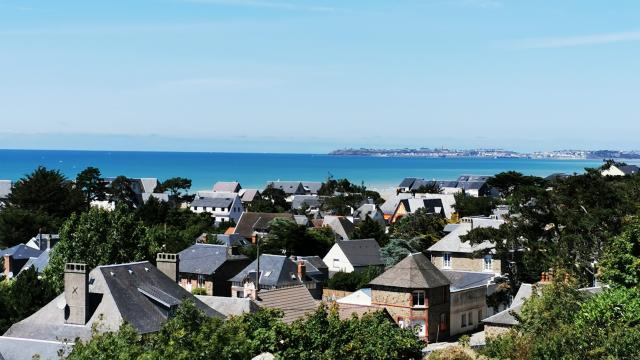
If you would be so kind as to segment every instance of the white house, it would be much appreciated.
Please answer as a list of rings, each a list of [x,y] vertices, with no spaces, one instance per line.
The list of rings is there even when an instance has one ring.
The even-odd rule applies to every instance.
[[[233,221],[237,223],[244,210],[242,202],[238,194],[234,193],[216,193],[220,196],[210,197],[197,197],[190,205],[191,211],[197,213],[210,213],[215,223],[219,223],[225,221]]]
[[[633,175],[638,173],[640,169],[638,166],[632,165],[611,165],[608,169],[602,170],[601,174],[604,176],[620,176]]]
[[[353,240],[337,241],[322,260],[327,266],[330,275],[340,272],[350,273],[356,271],[365,269],[370,266],[383,267],[384,263],[381,257],[379,245],[375,239],[365,239],[361,240]]]

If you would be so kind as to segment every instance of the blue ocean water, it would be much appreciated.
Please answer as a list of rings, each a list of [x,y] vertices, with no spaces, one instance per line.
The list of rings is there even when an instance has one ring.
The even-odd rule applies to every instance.
[[[215,153],[163,152],[62,151],[56,150],[0,150],[0,179],[17,180],[40,165],[53,169],[58,169],[70,178],[74,178],[77,173],[88,166],[98,167],[104,176],[155,177],[161,180],[178,176],[190,178],[193,182],[192,190],[209,189],[217,181],[238,181],[246,188],[263,188],[268,180],[298,180],[321,181],[332,175],[336,178],[346,178],[357,183],[363,181],[368,187],[380,189],[395,186],[405,177],[416,177],[443,180],[455,179],[462,174],[491,175],[502,171],[513,170],[532,175],[545,176],[559,172],[571,173],[582,172],[584,168],[600,166],[601,162],[594,160],[559,160],[460,158],[406,158],[341,156],[302,154]]]

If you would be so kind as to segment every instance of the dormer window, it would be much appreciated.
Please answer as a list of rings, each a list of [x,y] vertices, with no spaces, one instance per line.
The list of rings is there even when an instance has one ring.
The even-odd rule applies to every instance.
[[[444,253],[443,256],[443,268],[451,268],[452,263],[451,258],[451,254],[449,253]]]

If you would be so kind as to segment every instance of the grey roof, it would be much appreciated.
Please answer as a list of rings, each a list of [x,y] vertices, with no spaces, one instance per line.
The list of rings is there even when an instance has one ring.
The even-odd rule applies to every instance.
[[[489,240],[493,240],[495,239],[490,239],[479,244],[471,245],[470,241],[462,241],[461,236],[468,234],[471,229],[476,228],[490,227],[497,228],[505,221],[486,218],[464,218],[469,220],[461,223],[450,232],[428,249],[428,251],[435,252],[468,253],[472,253],[495,248],[495,243]]]
[[[409,199],[413,197],[412,194],[406,193],[401,193],[396,195],[395,195],[388,198],[380,207],[380,208],[383,213],[388,215],[393,214],[396,210],[398,205],[402,199]]]
[[[632,165],[626,165],[622,166],[618,166],[616,167],[626,175],[630,175],[638,173],[639,170],[640,172],[640,168],[638,166]]]
[[[0,257],[8,256],[15,260],[27,260],[33,257],[39,257],[43,251],[41,250],[34,249],[24,244],[19,244],[9,248],[0,251]]]
[[[60,358],[57,351],[60,351],[66,356],[70,353],[73,343],[66,344],[61,341],[47,341],[0,336],[0,360],[31,360],[36,358],[43,360],[59,360]]]
[[[398,186],[400,188],[411,188],[415,181],[419,179],[416,178],[404,178]]]
[[[250,244],[245,238],[238,234],[216,234],[216,237],[217,241],[224,243],[222,244],[228,247],[233,246],[247,246]]]
[[[343,216],[336,216],[330,215],[324,217],[323,222],[323,226],[327,226],[331,228],[335,234],[336,234],[343,240],[348,240],[352,235],[355,228],[354,224]]]
[[[294,215],[295,222],[299,225],[306,226],[310,225],[309,224],[309,220],[307,216],[303,215]]]
[[[247,260],[248,258],[244,255],[230,255],[227,246],[223,245],[201,244],[194,244],[179,253],[179,269],[180,273],[186,273],[210,275],[214,273],[218,268],[228,261]]]
[[[37,273],[42,273],[49,262],[50,249],[46,249],[48,250],[44,250],[40,256],[31,258],[26,262],[21,271],[28,269],[33,266]]]
[[[301,182],[305,190],[311,194],[317,194],[320,189],[322,186],[322,182],[303,181]]]
[[[439,214],[443,216],[446,216],[443,203],[441,199],[415,198],[409,199],[404,199],[400,201],[400,204],[403,204],[405,209],[409,213],[413,213],[419,209],[424,208],[428,213],[435,214]]]
[[[226,197],[200,197],[202,198],[197,198],[191,203],[191,207],[201,207],[222,208],[229,208],[233,204],[234,198]]]
[[[253,313],[259,310],[259,307],[256,302],[249,298],[237,298],[217,296],[205,296],[197,295],[195,297],[216,311],[226,316],[238,316],[247,313]]]
[[[29,240],[26,245],[30,247],[35,249],[39,249],[43,251],[49,248],[50,244],[52,248],[59,240],[59,234],[38,234]]]
[[[138,179],[134,179],[140,182],[142,186],[142,193],[153,193],[159,183],[157,178],[140,178]]]
[[[322,204],[318,196],[314,195],[294,195],[292,201],[291,207],[296,210],[301,209],[306,203],[306,206],[311,207],[318,207]]]
[[[328,267],[324,262],[320,256],[298,256],[297,259],[305,260],[307,263],[313,266],[313,268],[318,269],[316,270],[328,269]],[[307,273],[309,271],[308,267],[307,269]]]
[[[4,199],[8,197],[11,192],[12,188],[12,184],[11,180],[0,180],[0,199]]]
[[[236,226],[234,232],[246,238],[252,238],[254,231],[262,231],[268,229],[270,222],[276,219],[284,219],[292,221],[296,221],[291,213],[272,213],[250,212],[243,212],[240,217]]]
[[[240,194],[242,202],[251,202],[258,196],[260,196],[260,191],[256,189],[240,189]]]
[[[288,257],[281,255],[262,254],[260,257],[260,287],[264,287],[287,286],[297,284],[302,284],[302,281],[296,276],[297,272],[297,264]],[[238,283],[242,282],[245,278],[251,278],[255,279],[257,266],[257,260],[255,260],[234,277],[229,280]],[[305,277],[304,281],[310,281],[310,278]]]
[[[305,190],[303,185],[301,181],[271,181],[267,183],[267,187],[271,186],[272,188],[283,190],[287,195],[298,194],[305,194]]]
[[[449,223],[447,224],[446,224],[443,230],[444,233],[449,233],[456,229],[459,225],[460,224]]]
[[[518,325],[518,321],[514,315],[520,313],[523,304],[525,300],[531,297],[534,288],[532,284],[522,283],[511,303],[510,307],[483,320],[485,324],[508,326]]]
[[[462,271],[446,270],[440,270],[447,278],[451,282],[450,287],[450,291],[454,292],[462,290],[474,288],[482,286],[486,286],[496,275],[492,273],[478,272]]]
[[[308,289],[303,286],[290,287],[263,291],[259,292],[258,296],[260,300],[260,306],[270,308],[281,309],[284,313],[283,321],[286,323],[291,323],[306,316],[317,308],[319,304],[312,296]]]
[[[213,189],[214,192],[239,192],[241,188],[240,183],[238,182],[223,182],[221,181],[214,184]]]
[[[406,289],[420,289],[433,288],[450,285],[449,279],[429,261],[423,253],[415,253],[407,256],[401,261],[370,282],[369,285],[376,286],[392,287]]]
[[[352,266],[360,267],[363,266],[374,266],[383,265],[384,263],[380,253],[380,247],[378,243],[375,239],[362,239],[358,240],[349,240],[339,241],[334,245],[340,248],[349,261]]]
[[[460,182],[486,182],[492,177],[488,175],[462,175],[458,177],[457,181]]]

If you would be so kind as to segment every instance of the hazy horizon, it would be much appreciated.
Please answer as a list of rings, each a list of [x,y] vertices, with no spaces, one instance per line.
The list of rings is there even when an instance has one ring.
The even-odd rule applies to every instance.
[[[397,148],[409,147],[502,148],[523,152],[565,149],[635,149],[640,131],[639,108],[640,56],[640,2],[627,0],[615,2],[553,1],[519,2],[503,0],[409,0],[400,2],[339,0],[190,0],[90,1],[0,0],[0,109],[0,148],[47,149],[323,153],[344,147]]]

